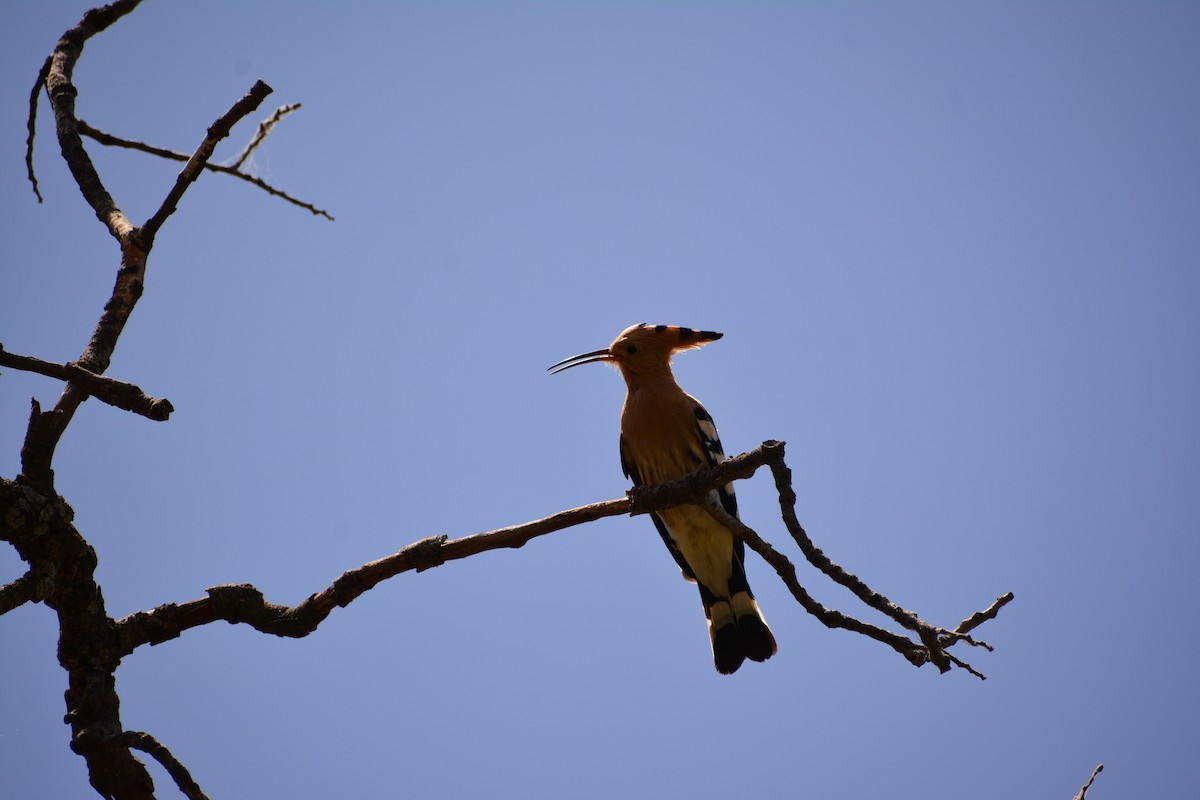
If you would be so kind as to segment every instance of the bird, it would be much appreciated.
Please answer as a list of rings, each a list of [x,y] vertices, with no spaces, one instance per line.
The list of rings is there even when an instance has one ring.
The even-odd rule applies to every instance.
[[[635,486],[658,485],[719,464],[726,458],[712,417],[700,402],[685,392],[676,381],[670,366],[674,353],[699,347],[723,337],[722,333],[677,326],[640,323],[624,329],[609,347],[566,358],[547,369],[552,375],[582,364],[601,362],[617,366],[628,388],[620,420],[620,455],[623,472]],[[720,674],[735,673],[747,658],[762,663],[777,652],[776,642],[751,591],[744,568],[744,543],[699,505],[684,505],[651,513],[653,523],[686,579],[697,585],[706,616],[715,667]],[[708,497],[738,518],[736,497],[731,483],[714,489]]]

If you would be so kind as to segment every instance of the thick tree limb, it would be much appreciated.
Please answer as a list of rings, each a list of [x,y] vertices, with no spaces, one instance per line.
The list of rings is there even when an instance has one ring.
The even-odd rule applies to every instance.
[[[61,365],[9,352],[0,343],[0,365],[35,373],[77,384],[90,395],[112,406],[135,413],[156,421],[166,421],[174,409],[169,400],[153,398],[147,395],[136,385],[115,380],[92,372],[73,362]]]
[[[86,758],[91,784],[103,797],[142,798],[152,797],[152,784],[144,766],[114,739],[121,729],[114,674],[120,660],[113,647],[113,621],[106,613],[103,597],[94,575],[97,562],[96,553],[72,525],[73,511],[60,497],[19,482],[0,479],[0,537],[12,544],[34,575],[45,576],[35,590],[39,599],[56,612],[60,632],[57,658],[68,675],[66,722],[71,726],[71,748]]]
[[[60,149],[86,201],[121,247],[121,262],[114,288],[80,360],[61,368],[69,381],[53,410],[44,413],[35,399],[21,453],[22,470],[16,482],[0,481],[3,538],[14,545],[32,573],[53,577],[44,602],[57,612],[60,632],[58,658],[68,675],[66,722],[72,727],[71,748],[86,759],[91,785],[104,797],[134,800],[153,797],[153,781],[123,739],[114,674],[121,658],[114,649],[114,621],[109,617],[95,576],[96,554],[71,523],[73,513],[55,492],[52,465],[55,449],[80,403],[91,393],[120,396],[136,407],[142,394],[136,387],[102,380],[123,329],[143,289],[146,261],[155,236],[203,167],[217,142],[228,134],[231,126],[255,108],[271,89],[261,82],[215,122],[158,209],[142,228],[135,228],[106,190],[83,145],[75,115],[76,88],[72,82],[73,69],[87,40],[135,8],[141,0],[121,0],[86,13],[79,24],[65,33],[40,73],[53,110]],[[30,592],[20,579],[11,591],[12,602],[26,602]],[[27,159],[32,181],[32,146],[35,122],[31,111]],[[149,401],[151,414],[169,414],[170,403]],[[44,363],[18,359],[19,366],[45,372]]]

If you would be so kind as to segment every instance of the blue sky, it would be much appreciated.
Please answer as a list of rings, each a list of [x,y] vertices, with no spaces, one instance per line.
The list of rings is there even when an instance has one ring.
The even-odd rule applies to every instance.
[[[144,293],[108,372],[176,405],[163,425],[87,402],[58,448],[57,483],[99,556],[98,576],[113,616],[196,598],[213,584],[253,582],[274,602],[295,604],[349,569],[436,532],[460,536],[619,496],[626,488],[616,453],[622,381],[601,366],[548,377],[545,368],[642,320],[721,330],[725,339],[677,359],[677,378],[712,411],[730,453],[785,439],[805,528],[831,557],[898,602],[947,627],[1011,589],[1017,600],[980,633],[997,651],[963,653],[989,680],[913,668],[882,645],[816,624],[753,556],[749,576],[779,642],[779,655],[726,679],[713,671],[700,605],[646,519],[615,518],[382,584],[300,641],[219,623],[129,656],[117,674],[125,726],[158,735],[214,797],[742,796],[877,797],[1071,798],[1099,761],[1107,766],[1089,798],[1179,796],[1194,786],[1197,642],[1192,634],[1200,477],[1200,263],[1200,5],[1189,3],[342,3],[147,3],[87,46],[76,72],[79,116],[101,129],[190,153],[209,124],[261,77],[277,90],[216,154],[230,159],[272,107],[303,102],[254,156],[255,173],[338,217],[332,224],[221,176],[205,175],[157,237]],[[78,358],[115,278],[117,249],[68,178],[44,101],[35,160],[46,204],[35,203],[22,165],[27,95],[42,61],[87,3],[13,3],[0,36],[0,184],[5,188],[0,340],[10,350],[60,362]],[[52,612],[32,605],[0,618],[0,795],[16,797],[89,797],[83,761],[69,752]],[[111,193],[136,223],[157,209],[177,168],[141,155],[89,147]],[[0,377],[0,474],[14,476],[31,396],[52,404],[58,384],[6,369]],[[792,557],[767,475],[737,485],[743,519]],[[822,603],[880,622],[803,564],[799,579]],[[0,547],[0,581],[22,574],[16,555]]]

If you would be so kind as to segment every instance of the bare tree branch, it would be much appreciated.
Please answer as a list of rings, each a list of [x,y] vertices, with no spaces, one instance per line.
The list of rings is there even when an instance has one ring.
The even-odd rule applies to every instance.
[[[36,373],[61,380],[76,383],[90,395],[112,406],[135,413],[156,421],[166,421],[174,409],[169,400],[153,398],[147,395],[137,386],[93,373],[73,362],[61,365],[9,352],[0,343],[0,365]]]
[[[1014,594],[1010,592],[998,598],[988,609],[976,613],[959,623],[954,632],[965,636],[970,631],[987,621],[995,619],[1000,609],[1006,605],[1014,599]],[[976,643],[982,646],[988,647],[982,643]]]
[[[258,589],[250,585],[225,585],[207,589],[208,597],[181,604],[167,604],[145,612],[137,612],[117,622],[122,652],[129,653],[142,644],[157,644],[179,636],[184,630],[220,620],[248,624],[262,632],[297,639],[312,633],[335,607],[344,607],[380,582],[409,571],[420,571],[491,550],[521,547],[533,538],[605,517],[632,513],[630,499],[620,498],[569,509],[539,520],[451,540],[443,535],[429,537],[412,544],[393,554],[344,573],[329,586],[293,607],[268,603]]]
[[[97,129],[84,120],[78,119],[77,123],[80,134],[88,137],[103,145],[125,148],[156,156],[172,161],[186,162],[192,157],[188,154],[161,148],[138,141],[125,139]],[[204,168],[213,171],[233,171],[228,168],[211,162],[205,164]]]
[[[77,91],[71,81],[73,70],[87,40],[105,29],[137,6],[141,0],[119,0],[109,5],[88,11],[79,23],[62,36],[41,72],[55,117],[56,130],[62,154],[84,197],[101,221],[122,246],[122,263],[112,295],[79,363],[85,369],[98,375],[105,371],[121,330],[142,290],[145,256],[133,226],[105,189],[83,145],[75,123],[75,99]],[[69,383],[53,410],[43,413],[35,400],[21,454],[22,478],[48,492],[53,492],[53,472],[51,465],[57,444],[86,393],[75,384]],[[32,152],[33,122],[31,117],[27,154]]]
[[[216,144],[230,134],[233,125],[259,106],[266,96],[273,91],[265,82],[258,80],[246,95],[210,126],[204,139],[178,176],[175,184],[158,210],[140,229],[148,249],[163,222],[176,210],[178,202],[186,190],[198,177],[211,156]]]
[[[45,84],[55,116],[57,134],[63,156],[86,200],[113,236],[124,244],[124,239],[132,232],[133,226],[105,189],[86,151],[74,122],[76,89],[72,82],[73,69],[88,39],[104,30],[137,6],[141,0],[118,0],[109,5],[87,11],[80,23],[62,36],[51,56],[49,69],[44,68]]]
[[[99,130],[82,120],[78,120],[80,134],[87,136],[104,145],[127,148],[170,160],[188,161],[189,155],[131,140],[124,139]],[[312,204],[298,199],[274,187],[257,177],[241,171],[237,168],[220,164],[206,163],[204,169],[232,176],[252,184],[272,195],[333,222],[335,218],[326,211],[318,208]],[[292,106],[285,106],[280,109],[300,108],[300,103]]]
[[[796,495],[792,487],[792,472],[781,459],[770,463],[778,493],[783,521],[808,561],[836,582],[847,588],[865,604],[883,613],[910,630],[919,631],[923,624],[914,613],[902,608],[869,587],[858,578],[830,560],[820,549],[815,546],[799,522],[795,511]]]
[[[87,347],[76,365],[99,376],[107,369],[118,339],[143,290],[147,257],[157,231],[175,209],[183,194],[200,173],[217,142],[226,136],[235,123],[259,105],[271,89],[262,80],[211,125],[204,140],[181,172],[159,209],[142,228],[134,228],[108,195],[82,145],[74,112],[75,87],[69,82],[70,72],[82,49],[82,43],[69,32],[61,40],[51,60],[52,64],[47,79],[63,154],[88,201],[121,244],[122,258],[115,286]],[[50,465],[59,440],[88,392],[72,381],[67,386],[53,409],[44,413],[35,401],[21,455],[23,477],[48,490],[53,490],[53,472]],[[141,0],[123,0],[99,11],[126,6],[125,14]],[[96,14],[95,10],[87,13],[77,30]],[[103,28],[85,30],[88,37]],[[64,42],[75,43],[63,53]]]
[[[27,482],[0,480],[0,537],[12,544],[33,574],[46,577],[35,590],[36,596],[57,613],[59,629],[58,659],[68,676],[66,721],[71,727],[71,749],[85,758],[91,784],[103,797],[152,798],[152,782],[144,766],[113,738],[120,732],[119,700],[115,687],[114,673],[120,661],[112,646],[112,623],[95,577],[97,558],[94,550],[72,524],[74,512],[58,495],[43,492]]]
[[[980,678],[985,677],[965,663],[946,654],[944,649],[964,637],[936,638],[952,633],[920,621],[905,620],[919,634],[917,642],[825,607],[812,598],[798,582],[794,565],[751,529],[707,500],[707,492],[732,480],[750,478],[761,465],[775,466],[783,461],[784,443],[769,440],[754,450],[735,456],[712,468],[663,485],[635,488],[624,498],[605,501],[563,511],[543,519],[451,540],[444,535],[425,538],[391,555],[346,572],[329,586],[293,607],[269,603],[254,585],[227,585],[208,588],[207,597],[181,604],[168,604],[124,618],[116,623],[122,655],[144,644],[156,644],[173,639],[186,630],[220,620],[250,625],[261,632],[298,639],[313,632],[336,607],[344,607],[379,583],[407,571],[419,571],[490,550],[520,547],[535,537],[605,517],[623,514],[639,515],[689,503],[699,503],[749,545],[773,567],[801,605],[828,627],[848,629],[889,645],[916,666],[933,661],[944,673],[952,662]],[[895,605],[868,589],[873,607],[883,611]],[[823,563],[841,569],[826,558]]]
[[[85,758],[91,784],[103,797],[137,800],[153,797],[153,782],[143,763],[132,755],[122,733],[114,673],[121,659],[114,649],[114,626],[95,578],[96,553],[71,523],[73,511],[55,492],[52,464],[56,447],[81,402],[92,392],[112,398],[123,395],[127,404],[136,406],[144,395],[132,385],[101,381],[127,320],[142,293],[147,256],[157,233],[220,140],[236,121],[252,111],[271,90],[261,81],[210,127],[196,154],[189,161],[159,209],[142,229],[135,228],[109,195],[83,146],[75,115],[76,90],[71,75],[86,41],[135,8],[141,0],[119,0],[107,6],[86,12],[80,23],[64,34],[41,72],[54,114],[56,131],[63,155],[86,201],[121,246],[121,263],[114,288],[80,360],[60,368],[20,356],[6,362],[69,380],[55,407],[47,413],[33,400],[28,430],[21,450],[21,472],[16,481],[0,480],[0,532],[30,567],[30,574],[52,577],[48,582],[20,579],[6,588],[4,603],[28,603],[45,585],[44,602],[58,614],[59,634],[58,658],[68,677],[66,722],[72,727],[71,749]],[[27,157],[32,180],[32,143],[36,122],[31,113]],[[169,414],[170,402],[158,401],[154,414]]]
[[[817,601],[799,584],[794,565],[749,527],[714,503],[706,502],[703,506],[717,521],[732,531],[766,561],[777,573],[802,607],[829,628],[841,628],[860,633],[890,646],[917,667],[930,660],[925,650],[908,639],[825,607]]]
[[[128,747],[147,753],[164,767],[182,793],[191,800],[210,800],[208,796],[195,781],[181,762],[163,745],[154,737],[148,733],[127,731],[121,737],[123,743]]]
[[[259,123],[257,130],[251,140],[231,165],[234,170],[238,170],[254,151],[264,140],[274,126],[285,116],[301,107],[300,103],[281,106],[275,110],[271,116]]]
[[[1096,777],[1103,769],[1103,764],[1099,764],[1095,769],[1087,781],[1073,800],[1086,800],[1086,795]]]
[[[35,602],[45,597],[46,592],[39,589],[39,580],[32,569],[13,581],[0,587],[0,616],[29,602]]]
[[[626,514],[643,514],[695,500],[695,491],[705,492],[739,477],[748,477],[770,457],[769,443],[755,450],[730,459],[714,468],[662,486],[633,490],[629,496],[573,508],[539,520],[451,540],[444,536],[429,537],[408,546],[396,553],[344,573],[329,587],[292,607],[268,603],[257,588],[249,585],[229,585],[210,588],[207,597],[181,604],[167,604],[145,612],[138,612],[116,622],[122,653],[128,654],[141,644],[157,644],[179,636],[185,630],[219,620],[248,624],[262,632],[287,637],[303,637],[313,632],[335,607],[343,607],[382,581],[411,570],[419,571],[494,549],[519,548],[533,538],[605,517]]]
[[[47,57],[39,73],[30,97],[27,121],[26,163],[27,169],[27,175],[39,203],[43,203],[43,198],[40,192],[34,169],[33,157],[38,101],[51,67],[51,57]]]
[[[923,645],[926,656],[943,674],[956,664],[982,680],[986,678],[962,660],[950,656],[944,651],[947,647],[964,638],[925,622],[915,613],[901,607],[868,586],[856,576],[830,560],[820,549],[815,546],[798,520],[795,510],[796,496],[792,486],[791,471],[781,459],[770,464],[779,495],[781,511],[785,525],[809,562],[833,580],[848,589],[864,603],[886,615],[904,627],[915,632]]]

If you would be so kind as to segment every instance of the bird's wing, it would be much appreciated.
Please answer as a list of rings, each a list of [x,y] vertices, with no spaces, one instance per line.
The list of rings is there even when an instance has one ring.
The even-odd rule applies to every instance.
[[[699,436],[704,447],[708,465],[715,466],[725,460],[725,455],[714,420],[700,402],[688,396],[692,403]],[[716,492],[722,506],[728,514],[739,519],[736,497],[732,483],[717,487]],[[745,545],[743,541],[734,537],[733,547],[739,564],[744,562]]]
[[[709,467],[715,466],[725,460],[725,454],[714,422],[711,416],[700,402],[691,397],[694,415],[696,419],[699,437],[704,447],[706,460]],[[720,501],[726,512],[733,516],[738,517],[737,502],[732,483],[717,488]]]
[[[683,557],[659,515],[652,512],[650,516],[665,545],[679,566],[684,576],[688,581],[695,582],[696,578],[692,569]],[[643,481],[634,463],[628,455],[624,435],[620,439],[620,455],[623,472],[632,482],[635,487],[643,485]]]

